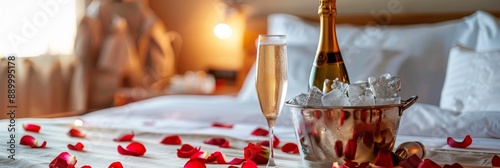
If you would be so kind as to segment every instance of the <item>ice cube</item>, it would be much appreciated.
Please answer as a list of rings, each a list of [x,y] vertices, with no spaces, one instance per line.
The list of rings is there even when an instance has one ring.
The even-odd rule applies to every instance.
[[[291,104],[296,105],[302,105],[302,106],[306,105],[307,101],[308,94],[302,93],[301,94],[293,98],[290,102]]]
[[[351,106],[371,106],[375,105],[375,101],[373,96],[366,96],[362,95],[364,96],[360,96],[350,97],[349,99]]]
[[[374,97],[369,85],[368,82],[364,81],[360,81],[353,84],[349,85],[348,89],[349,97],[350,104],[353,106],[370,106],[375,105]]]
[[[360,81],[353,84],[349,85],[348,90],[349,97],[354,96],[359,96],[363,95],[372,94],[371,89],[370,91],[370,87],[368,83],[369,82],[364,81]]]
[[[321,97],[321,101],[324,106],[350,106],[349,99],[345,93],[338,89],[333,89],[333,90],[329,92]]]
[[[322,91],[318,88],[316,87],[312,87],[309,92],[307,96],[306,105],[309,106],[322,106],[322,103],[321,98],[323,95]]]
[[[337,77],[336,79],[332,81],[331,88],[333,90],[337,89],[341,91],[343,93],[347,93],[347,90],[349,86],[349,84],[341,82]]]
[[[373,93],[376,98],[391,98],[397,96],[397,91],[398,93],[401,89],[401,85],[400,80],[397,76],[392,76],[392,78],[390,74],[385,74],[381,76],[377,78],[378,77],[370,77],[368,80],[371,89]]]
[[[400,96],[393,96],[395,97],[385,98],[376,98],[375,100],[375,104],[378,105],[384,105],[395,104],[399,104],[401,103],[401,99]]]

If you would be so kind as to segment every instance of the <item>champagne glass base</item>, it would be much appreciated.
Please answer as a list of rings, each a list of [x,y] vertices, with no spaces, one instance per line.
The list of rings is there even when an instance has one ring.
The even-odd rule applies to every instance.
[[[277,165],[275,163],[273,158],[269,158],[268,162],[266,166],[266,168],[277,168]]]

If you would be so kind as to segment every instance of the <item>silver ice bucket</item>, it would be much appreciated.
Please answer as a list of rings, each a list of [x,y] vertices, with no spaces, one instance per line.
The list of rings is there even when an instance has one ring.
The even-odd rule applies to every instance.
[[[308,168],[330,168],[335,164],[343,165],[346,161],[360,163],[372,163],[380,150],[392,150],[394,145],[399,125],[400,119],[404,111],[416,102],[418,96],[413,96],[400,104],[368,106],[326,106],[325,107],[292,105],[289,101],[285,104],[290,107],[296,136],[298,142],[303,165]]]

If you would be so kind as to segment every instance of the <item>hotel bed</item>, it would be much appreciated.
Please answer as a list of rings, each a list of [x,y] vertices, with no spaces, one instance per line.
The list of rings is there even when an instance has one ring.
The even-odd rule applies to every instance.
[[[440,164],[449,164],[457,162],[469,167],[490,167],[492,158],[495,154],[500,155],[500,75],[500,21],[486,12],[479,11],[464,18],[437,23],[400,26],[375,25],[367,26],[358,26],[343,24],[338,25],[337,31],[339,43],[352,81],[365,80],[370,76],[379,76],[386,72],[398,76],[402,79],[401,98],[406,99],[413,95],[419,95],[419,101],[403,113],[397,137],[396,145],[409,141],[420,141],[427,147],[427,157]],[[266,128],[265,120],[261,113],[254,88],[255,73],[253,67],[249,72],[238,96],[162,96],[125,105],[101,110],[78,116],[63,118],[41,119],[24,118],[15,120],[15,160],[9,159],[11,144],[8,129],[0,129],[0,167],[46,167],[60,153],[66,151],[75,156],[77,160],[76,167],[87,165],[94,167],[108,167],[112,162],[119,161],[126,167],[182,167],[189,159],[177,158],[176,151],[182,145],[165,145],[160,143],[163,137],[171,135],[179,135],[183,144],[191,144],[209,152],[222,151],[228,159],[243,158],[243,148],[250,142],[255,143],[267,138],[250,135],[257,128]],[[289,74],[288,100],[303,92],[307,92],[307,81],[316,47],[319,31],[318,24],[288,14],[273,14],[268,17],[268,34],[286,34],[288,42]],[[147,150],[144,156],[134,156],[122,155],[117,152],[117,145],[126,145],[131,142],[114,142],[114,138],[131,131],[135,133],[134,141],[141,142]],[[296,141],[289,110],[286,106],[278,119],[275,134],[283,143]],[[278,147],[275,155],[277,164],[281,167],[300,167],[301,162],[299,154],[286,154]],[[449,147],[446,142],[447,137],[462,138],[470,134],[474,141],[468,149],[458,149]],[[45,148],[32,148],[18,144],[22,135],[30,135],[41,141],[45,140],[47,144]],[[204,144],[203,141],[213,137],[224,137],[230,142],[230,148],[222,148],[217,146]],[[33,123],[42,126],[39,133],[23,131],[22,123]],[[66,134],[72,127],[86,132],[87,136],[83,138],[70,137]],[[81,142],[85,145],[84,151],[69,150],[66,145]],[[233,128],[213,127],[214,122],[221,123],[234,124]],[[6,128],[12,120],[0,120],[0,127]],[[228,167],[228,164],[207,164],[208,167]],[[75,120],[83,121],[83,126],[75,126]]]

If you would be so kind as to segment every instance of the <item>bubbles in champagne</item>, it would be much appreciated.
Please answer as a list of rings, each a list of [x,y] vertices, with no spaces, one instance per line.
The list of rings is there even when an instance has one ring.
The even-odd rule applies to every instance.
[[[256,88],[260,103],[262,111],[266,118],[271,118],[279,116],[279,114],[283,106],[285,99],[287,87],[287,68],[286,45],[282,44],[259,44],[259,55],[257,59],[257,65]]]

